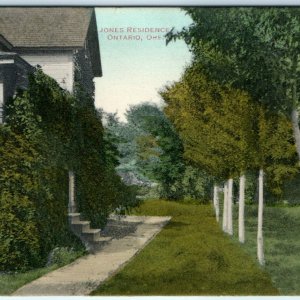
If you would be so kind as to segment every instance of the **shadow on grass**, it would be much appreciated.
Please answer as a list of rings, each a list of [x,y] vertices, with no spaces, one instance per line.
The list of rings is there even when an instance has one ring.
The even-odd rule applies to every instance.
[[[165,229],[172,229],[181,228],[187,226],[191,225],[190,224],[190,223],[178,221],[172,221],[168,223],[165,227]]]

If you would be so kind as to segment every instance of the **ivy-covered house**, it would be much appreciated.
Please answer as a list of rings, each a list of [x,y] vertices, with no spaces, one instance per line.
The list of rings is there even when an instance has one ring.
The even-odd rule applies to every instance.
[[[93,102],[94,85],[93,79],[102,75],[95,11],[91,8],[33,8],[29,7],[7,8],[0,8],[0,61],[1,103],[8,103],[5,122],[0,127],[0,203],[0,255],[0,272],[4,271],[25,270],[45,265],[52,250],[62,247],[77,249],[81,254],[84,246],[91,251],[96,250],[112,238],[100,235],[100,228],[105,226],[110,214],[117,208],[128,208],[136,204],[135,189],[124,185],[114,169],[117,160],[111,150],[113,146],[105,138],[101,117]],[[26,92],[17,93],[17,97],[9,98],[15,94],[18,88],[24,88]],[[78,82],[87,93],[74,89]],[[66,93],[61,87],[71,92]],[[32,77],[27,75],[33,71]]]
[[[27,73],[33,71],[34,67],[40,66],[46,74],[53,78],[64,88],[71,92],[74,90],[74,83],[79,82],[89,94],[94,94],[94,84],[93,79],[102,75],[98,35],[95,12],[93,8],[43,7],[0,7],[0,122],[2,119],[2,112],[3,104],[8,97],[13,96],[17,88],[22,88],[26,87],[27,81]]]

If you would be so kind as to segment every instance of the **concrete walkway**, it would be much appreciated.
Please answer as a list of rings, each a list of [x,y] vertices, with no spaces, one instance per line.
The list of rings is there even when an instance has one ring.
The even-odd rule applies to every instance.
[[[135,232],[120,239],[114,239],[104,246],[100,251],[95,254],[90,254],[81,258],[66,266],[49,273],[17,290],[13,295],[24,296],[36,296],[83,295],[87,295],[98,287],[102,282],[115,273],[140,251],[149,241],[154,238],[156,234],[160,232],[163,227],[172,217],[149,217],[127,216],[121,221],[140,223]]]

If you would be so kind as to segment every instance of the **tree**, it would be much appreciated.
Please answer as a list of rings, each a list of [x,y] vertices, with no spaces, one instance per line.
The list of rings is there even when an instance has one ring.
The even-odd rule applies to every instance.
[[[244,217],[245,171],[261,169],[260,175],[264,170],[268,178],[267,184],[270,190],[280,193],[281,188],[284,179],[295,174],[297,170],[295,163],[295,148],[291,138],[291,124],[285,115],[267,111],[265,107],[253,101],[246,93],[228,86],[223,86],[209,79],[201,72],[201,68],[194,63],[191,67],[187,69],[180,82],[166,87],[161,94],[167,105],[165,109],[166,113],[171,119],[178,130],[183,141],[185,157],[199,164],[218,179],[227,181],[224,187],[223,229],[230,234],[232,233],[232,178],[240,175],[239,222],[239,238],[242,243],[245,239],[244,232]],[[263,200],[261,195],[260,208],[260,216]],[[259,183],[263,184],[262,175]]]
[[[294,142],[300,161],[300,135],[298,115],[299,99],[299,60],[300,10],[288,8],[219,8],[209,9],[187,8],[187,12],[195,22],[190,26],[177,33],[172,30],[167,36],[167,43],[178,38],[184,38],[194,55],[194,64],[199,62],[204,66],[203,71],[208,78],[218,81],[221,85],[228,84],[232,87],[241,89],[248,92],[252,100],[258,103],[256,120],[258,119],[259,127],[257,131],[258,138],[257,148],[259,172],[259,197],[258,256],[260,263],[264,264],[262,230],[263,206],[263,186],[265,173],[267,178],[267,183],[273,192],[280,193],[284,172],[287,178],[298,172],[294,164],[293,150],[284,152],[286,148],[292,147],[289,135],[289,127],[280,122],[280,126],[275,125],[269,135],[265,135],[264,131],[269,125],[265,127],[261,124],[272,124],[272,119],[282,120],[281,114],[285,114],[293,125]],[[244,177],[242,173],[240,180],[239,238],[242,243],[244,240],[244,222],[243,218],[244,204]],[[267,145],[273,135],[277,135],[276,143],[271,148]],[[269,111],[274,113],[273,117],[268,116]],[[286,133],[281,132],[283,128],[287,129]],[[228,226],[225,220],[224,227]]]
[[[104,129],[103,136],[103,145],[105,156],[106,164],[109,168],[114,169],[120,164],[121,154],[118,148],[118,146],[121,141],[121,139],[118,134],[117,129],[119,125],[119,121],[117,116],[116,113],[107,113],[102,110],[103,109],[98,109],[98,113],[100,114],[103,125],[105,130]]]
[[[194,63],[191,67],[187,68],[180,82],[175,83],[171,86],[165,88],[165,90],[160,93],[167,104],[165,109],[166,113],[174,123],[179,132],[184,144],[185,150],[185,157],[195,162],[220,181],[224,180],[228,180],[228,184],[225,185],[223,218],[224,222],[224,230],[232,235],[232,177],[239,175],[243,176],[246,170],[251,168],[255,158],[255,152],[252,148],[253,141],[255,140],[255,133],[253,119],[255,116],[255,109],[247,94],[239,90],[231,88],[228,86],[222,86],[216,82],[210,80],[202,73],[203,67],[199,64]]]
[[[283,182],[288,179],[294,176],[298,171],[297,157],[295,145],[293,139],[292,125],[285,115],[268,112],[261,106],[259,110],[258,129],[258,140],[257,144],[258,150],[259,184],[258,218],[257,247],[257,256],[260,264],[264,266],[263,235],[263,217],[264,195],[264,178],[267,178],[266,187],[275,194],[279,195],[282,191]]]
[[[168,41],[178,38],[183,38],[190,47],[196,61],[200,61],[205,66],[206,74],[222,83],[226,82],[235,87],[248,91],[254,100],[264,104],[270,110],[284,112],[290,119],[293,125],[293,132],[299,158],[300,160],[300,134],[298,121],[299,93],[300,84],[299,79],[300,64],[299,57],[300,46],[299,42],[300,30],[300,9],[296,8],[187,8],[187,12],[192,18],[195,23],[179,32],[171,31],[168,35]]]
[[[139,105],[131,106],[126,113],[127,123],[119,122],[113,115],[114,121],[110,122],[106,116],[105,126],[114,138],[117,147],[120,154],[119,160],[121,164],[116,167],[125,180],[130,180],[135,181],[139,184],[147,187],[141,188],[141,192],[151,186],[155,191],[158,186],[160,198],[175,199],[185,198],[190,199],[196,199],[205,202],[209,193],[208,189],[211,179],[206,173],[183,159],[183,148],[181,140],[173,125],[160,108],[154,104],[148,103],[143,103]],[[154,183],[158,185],[154,189]]]
[[[155,105],[147,103],[144,103],[139,105],[133,106],[128,110],[126,116],[129,124],[135,125],[138,129],[136,129],[140,134],[135,137],[137,160],[137,164],[147,177],[159,183],[161,188],[160,195],[162,198],[175,199],[179,199],[183,196],[180,186],[181,178],[185,168],[182,155],[183,151],[181,140],[170,122],[159,108]]]

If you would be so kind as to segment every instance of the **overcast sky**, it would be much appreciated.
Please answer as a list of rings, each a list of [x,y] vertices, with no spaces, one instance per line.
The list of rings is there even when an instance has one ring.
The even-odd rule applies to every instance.
[[[97,107],[101,107],[108,112],[117,112],[121,119],[124,120],[124,113],[130,104],[135,104],[147,101],[160,103],[160,99],[157,91],[168,82],[178,80],[185,66],[190,60],[191,56],[184,42],[180,41],[173,42],[166,46],[164,38],[164,33],[173,27],[179,29],[190,24],[191,20],[184,12],[177,8],[97,8],[96,11],[99,36],[101,57],[103,73],[103,77],[96,79],[96,93],[95,98]]]

